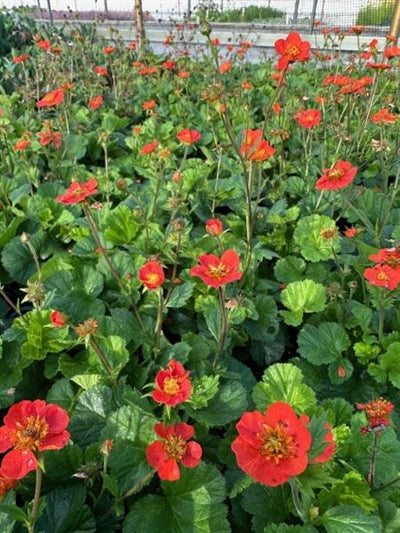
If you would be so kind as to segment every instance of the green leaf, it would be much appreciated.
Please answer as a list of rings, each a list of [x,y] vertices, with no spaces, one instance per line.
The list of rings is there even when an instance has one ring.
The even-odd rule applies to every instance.
[[[157,421],[154,416],[137,406],[131,405],[124,405],[109,416],[103,434],[104,438],[110,438],[119,440],[130,441],[141,444],[143,448],[155,438],[153,427]]]
[[[338,251],[340,246],[339,238],[337,234],[336,225],[334,220],[324,215],[314,214],[300,219],[297,224],[296,228],[293,235],[295,243],[300,247],[300,252],[305,259],[312,262],[325,261],[333,257],[333,251]],[[332,229],[335,233],[333,237],[327,238],[323,233]]]
[[[180,308],[185,305],[188,300],[191,296],[195,285],[194,283],[187,282],[180,285],[175,286],[168,301],[166,305],[167,308]]]
[[[130,244],[136,236],[140,226],[135,217],[131,209],[127,206],[122,204],[117,207],[110,212],[106,220],[106,228],[104,231],[104,236],[106,240],[116,245],[123,245]]]
[[[349,347],[350,341],[345,329],[340,324],[331,322],[322,322],[317,327],[307,324],[303,327],[298,336],[298,350],[301,356],[305,358],[313,365],[320,365],[327,364],[340,357],[342,353]]]
[[[193,388],[192,393],[190,397],[190,407],[193,409],[198,409],[206,407],[211,399],[214,398],[218,391],[220,377],[217,375],[213,376],[204,376],[198,379],[193,382]]]
[[[224,504],[225,492],[224,479],[215,467],[203,463],[193,469],[187,469],[181,466],[181,479],[172,483],[162,482],[163,496],[149,495],[136,502],[124,521],[123,533],[146,533],[160,531],[167,533],[189,532],[194,533],[227,533],[231,532],[227,517],[227,508]]]
[[[369,514],[377,509],[378,505],[377,501],[370,495],[371,487],[359,472],[353,471],[344,474],[343,479],[337,480],[329,490],[322,491],[320,497],[321,505],[325,508],[329,508],[340,504],[357,506],[362,509],[365,513]]]
[[[255,483],[255,481],[249,476],[243,473],[242,472],[240,478],[236,481],[231,490],[229,497],[232,499]]]
[[[6,495],[2,501],[0,505],[0,531],[3,533],[13,533],[16,519],[13,516],[14,511],[11,511],[11,509],[15,509],[15,513],[18,513],[19,521],[24,522],[27,518],[25,514],[19,507],[15,506],[15,495],[13,491],[9,491]],[[9,512],[5,509],[10,509],[10,512]]]
[[[81,159],[85,155],[88,142],[86,135],[76,134],[71,133],[63,136],[63,143],[66,150],[68,154],[69,159],[73,159],[77,160]]]
[[[304,277],[304,273],[306,268],[306,264],[304,260],[300,258],[293,256],[287,256],[278,260],[274,268],[274,273],[277,280],[283,283],[287,284],[296,281],[302,280]]]
[[[36,360],[44,359],[48,353],[58,353],[71,345],[71,341],[67,338],[69,337],[68,328],[58,328],[53,326],[50,319],[50,310],[42,311],[34,310],[25,315],[27,322],[26,342],[21,345],[21,353],[24,358]]]
[[[330,509],[321,517],[321,521],[328,533],[382,533],[382,527],[379,519],[373,516],[367,516],[359,507],[348,505],[339,505]]]
[[[209,425],[217,426],[226,424],[238,418],[246,410],[247,406],[246,390],[240,382],[236,381],[231,381],[221,387],[217,395],[209,401],[207,408],[203,409],[192,409],[189,403],[186,406],[186,410],[189,415],[199,422]]]
[[[75,393],[73,388],[69,381],[65,378],[61,378],[54,383],[51,387],[47,394],[46,400],[50,403],[54,403],[69,411],[73,403],[75,397]]]
[[[257,294],[253,301],[255,305],[258,316],[256,320],[249,318],[244,322],[244,328],[254,342],[258,340],[266,343],[271,343],[275,338],[279,329],[278,310],[274,298],[263,294]]]
[[[128,362],[130,357],[129,352],[126,347],[126,343],[124,339],[118,336],[114,335],[110,335],[105,338],[97,337],[97,343],[101,351],[113,370],[113,373],[116,377],[122,369]]]
[[[27,280],[36,272],[35,264],[31,253],[27,245],[21,241],[20,237],[16,235],[4,248],[1,255],[2,263],[5,269],[14,280],[22,284],[26,284]],[[37,233],[30,235],[29,239],[33,247],[38,252],[43,244],[45,237],[44,233],[42,231],[38,231]]]
[[[212,295],[208,295],[202,299],[200,308],[204,314],[204,316],[208,328],[215,340],[218,340],[221,321],[221,316],[218,301],[216,297]]]
[[[19,226],[24,219],[23,212],[19,211],[20,215],[12,218],[11,222],[7,223],[5,215],[0,218],[0,248],[4,248],[5,245],[14,237]]]
[[[278,522],[285,521],[289,516],[289,510],[287,502],[290,498],[290,492],[287,485],[284,485],[277,490],[257,483],[244,490],[242,501],[243,507],[252,517],[252,526],[251,531],[255,533],[264,533],[265,529],[267,530],[273,522]]]
[[[281,310],[281,313],[285,321],[288,325],[298,326],[301,322],[303,317],[303,313],[319,312],[324,310],[326,306],[326,297],[323,285],[308,279],[290,283],[281,293],[281,302],[292,312],[290,313]]]
[[[45,505],[44,512],[37,522],[37,531],[54,531],[55,523],[57,526],[57,533],[96,533],[96,524],[89,507],[85,504],[86,496],[86,488],[80,485],[74,485],[73,487],[65,488],[59,488],[44,495]]]
[[[318,533],[317,529],[310,525],[298,525],[276,524],[270,524],[265,528],[263,533]]]
[[[289,404],[296,410],[300,412],[304,412],[316,405],[316,397],[314,391],[308,386],[302,383],[303,376],[301,370],[292,364],[288,363],[277,363],[268,368],[264,373],[262,381],[254,386],[253,399],[257,408],[261,411],[265,411],[268,406],[277,401],[285,402]]]
[[[400,342],[392,342],[389,346],[385,354],[382,355],[379,362],[380,369],[386,373],[390,382],[391,382],[394,387],[400,388],[400,371],[399,364]]]

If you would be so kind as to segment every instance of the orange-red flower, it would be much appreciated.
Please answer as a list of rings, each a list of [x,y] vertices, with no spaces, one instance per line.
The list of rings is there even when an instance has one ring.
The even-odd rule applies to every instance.
[[[155,379],[156,388],[153,392],[152,395],[153,401],[173,407],[186,401],[190,396],[192,388],[189,378],[190,372],[185,369],[182,364],[173,359],[168,362],[168,368],[158,372]]]
[[[320,124],[321,118],[321,111],[316,109],[309,109],[307,110],[300,110],[293,116],[297,121],[299,125],[306,129],[311,128]]]
[[[154,109],[156,105],[156,101],[154,100],[149,100],[151,101],[146,101],[142,104],[142,108],[147,111],[152,110]]]
[[[147,289],[151,290],[155,290],[163,284],[165,280],[165,275],[163,269],[158,261],[148,261],[145,265],[140,268],[139,273],[139,280],[144,284]]]
[[[90,178],[87,182],[81,183],[74,181],[67,190],[66,192],[60,195],[56,199],[57,201],[64,204],[74,204],[82,202],[89,196],[97,193],[97,189],[98,183],[95,178]]]
[[[395,406],[389,401],[382,398],[378,398],[370,401],[365,404],[358,403],[356,407],[360,410],[364,410],[367,417],[368,423],[368,428],[373,429],[381,426],[385,427],[390,425],[390,419],[389,417]]]
[[[99,95],[89,99],[89,100],[88,104],[91,109],[94,110],[98,109],[103,103],[104,101],[103,96]]]
[[[51,47],[51,44],[49,40],[40,40],[36,42],[38,43],[37,44],[38,48],[47,51],[49,51]]]
[[[383,55],[384,57],[389,59],[400,56],[400,47],[394,46],[389,46],[391,47],[386,47],[383,52]]]
[[[213,254],[205,254],[200,256],[199,259],[200,265],[193,267],[190,271],[190,275],[200,277],[207,285],[215,288],[219,288],[227,283],[240,280],[243,274],[238,270],[240,261],[239,255],[233,250],[228,250],[219,258]]]
[[[195,130],[191,130],[186,128],[177,133],[177,137],[180,142],[187,144],[192,144],[196,142],[201,139],[201,135],[199,132]]]
[[[61,449],[69,442],[70,434],[66,429],[69,422],[69,418],[67,412],[56,404],[48,404],[42,400],[29,401],[25,400],[12,406],[4,418],[4,426],[0,427],[0,453],[8,452],[3,458],[1,465],[1,470],[6,477],[12,479],[21,479],[28,473],[37,468],[37,453],[43,451]]]
[[[64,90],[60,88],[58,88],[51,91],[45,95],[42,99],[37,102],[37,106],[40,107],[47,107],[54,106],[58,105],[63,102],[64,98]]]
[[[380,264],[370,268],[365,269],[364,274],[364,278],[368,280],[371,285],[377,286],[384,287],[390,290],[395,290],[400,282],[400,270],[387,265],[388,264]]]
[[[347,186],[352,182],[356,175],[358,168],[356,167],[352,167],[350,162],[339,160],[331,168],[325,169],[324,174],[320,177],[316,183],[316,189],[321,190],[334,190],[343,188]]]
[[[286,482],[291,478],[300,474],[306,469],[308,462],[308,454],[311,444],[311,434],[289,404],[282,402],[276,402],[268,408],[264,414],[258,411],[244,413],[236,426],[239,435],[234,441],[231,446],[234,453],[239,467],[254,480],[269,486],[277,486]]]
[[[52,142],[55,148],[59,148],[61,145],[62,140],[62,136],[61,132],[54,132],[49,128],[38,133],[39,140],[39,144],[42,146],[46,146]]]
[[[95,66],[93,69],[94,72],[100,76],[106,76],[108,75],[108,71],[107,68],[99,66]]]
[[[227,72],[232,69],[232,65],[231,61],[228,61],[221,63],[219,67],[219,73],[222,74],[226,73]]]
[[[162,423],[157,423],[154,427],[154,432],[163,440],[157,440],[146,447],[146,457],[149,464],[156,469],[160,479],[168,481],[175,481],[180,479],[180,471],[178,463],[182,463],[186,468],[195,468],[200,462],[202,454],[202,448],[197,442],[193,441],[187,442],[194,434],[194,428],[188,424],[182,423],[178,423],[172,426],[165,427]]]
[[[223,231],[223,225],[220,219],[211,218],[206,221],[205,227],[208,234],[213,235],[220,235]]]
[[[242,144],[240,148],[240,153],[245,156],[247,160],[254,161],[263,161],[267,159],[273,155],[277,151],[267,141],[262,139],[263,134],[262,130],[244,130],[243,135],[243,139]]]
[[[13,146],[13,148],[17,151],[22,151],[29,147],[32,141],[29,139],[20,139],[20,140],[16,142]]]
[[[103,46],[102,52],[107,55],[111,54],[115,52],[115,47],[113,46],[105,46],[104,48]]]
[[[389,112],[387,108],[383,108],[371,116],[371,122],[378,124],[392,124],[396,122],[397,116],[397,115],[390,113]]]
[[[146,155],[150,154],[154,152],[158,146],[159,143],[156,141],[154,141],[150,143],[146,143],[140,151],[139,153],[145,155]]]
[[[57,327],[62,327],[66,325],[66,320],[67,318],[65,314],[57,310],[51,312],[50,319],[53,325]]]
[[[17,63],[22,63],[29,59],[30,57],[30,55],[28,54],[22,54],[24,55],[16,56],[13,58],[13,62],[19,64]]]
[[[296,32],[290,32],[286,39],[278,39],[275,43],[275,50],[280,56],[276,67],[280,70],[284,70],[292,63],[299,61],[307,61],[310,57],[311,44],[306,41],[302,41],[301,36]]]
[[[0,499],[4,497],[8,491],[12,489],[18,481],[15,479],[11,479],[4,475],[4,474],[0,467]]]
[[[171,60],[166,60],[168,61],[163,62],[162,67],[167,70],[173,70],[176,66],[175,62]]]
[[[377,254],[373,254],[369,255],[369,259],[374,262],[380,264],[389,266],[393,268],[398,268],[400,272],[400,250],[396,248],[384,248],[379,250]]]

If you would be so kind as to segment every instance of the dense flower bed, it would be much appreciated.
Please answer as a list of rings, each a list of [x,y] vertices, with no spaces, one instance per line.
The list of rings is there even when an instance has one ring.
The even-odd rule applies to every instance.
[[[400,499],[400,450],[396,409],[400,394],[398,286],[400,282],[399,125],[399,48],[388,39],[383,51],[373,39],[351,57],[338,55],[342,34],[325,32],[328,50],[312,50],[311,44],[294,32],[276,41],[274,60],[251,65],[245,58],[252,43],[242,42],[223,48],[205,25],[209,52],[185,50],[185,25],[167,37],[168,58],[138,53],[134,44],[94,42],[77,31],[68,40],[40,35],[28,46],[2,61],[6,92],[0,95],[0,146],[1,351],[0,401],[4,416],[0,432],[0,531],[122,531],[127,533],[251,531],[255,533],[315,532],[342,533],[398,532]]]

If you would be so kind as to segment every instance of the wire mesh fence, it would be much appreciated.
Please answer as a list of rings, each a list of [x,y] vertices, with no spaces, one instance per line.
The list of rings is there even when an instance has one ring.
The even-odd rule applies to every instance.
[[[356,25],[371,26],[386,31],[389,27],[394,8],[395,0],[314,0],[158,0],[141,0],[146,21],[153,22],[190,20],[196,21],[202,13],[211,21],[222,22],[250,22],[273,26],[294,27],[332,28],[337,27],[344,30]],[[69,0],[19,0],[0,0],[0,7],[28,6],[35,10],[38,17],[47,18],[51,15],[56,20],[62,18],[72,18],[87,19],[100,18],[126,20],[134,20],[133,9],[134,0]]]

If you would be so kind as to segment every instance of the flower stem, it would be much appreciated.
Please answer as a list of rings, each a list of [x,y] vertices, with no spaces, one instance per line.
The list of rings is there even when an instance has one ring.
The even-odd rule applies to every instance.
[[[292,499],[297,513],[303,523],[307,523],[308,521],[305,513],[303,508],[303,504],[302,504],[298,487],[295,480],[291,479],[290,478],[289,483],[291,489]]]
[[[89,341],[90,345],[95,352],[99,359],[103,367],[109,376],[114,379],[113,374],[113,370],[106,358],[99,345],[96,340],[92,337],[90,337]]]
[[[42,481],[42,471],[39,464],[36,469],[36,477],[34,497],[31,514],[30,516],[29,525],[28,529],[29,533],[34,533],[35,524],[37,517],[39,504],[40,500],[40,496]]]
[[[222,287],[218,288],[219,301],[221,316],[221,324],[219,333],[218,338],[218,347],[215,359],[213,365],[215,368],[218,358],[218,356],[222,353],[228,332],[229,326],[227,318],[225,303],[224,291]]]
[[[368,474],[367,479],[372,489],[374,488],[375,476],[376,454],[377,456],[378,433],[373,432],[373,442],[372,447]]]

